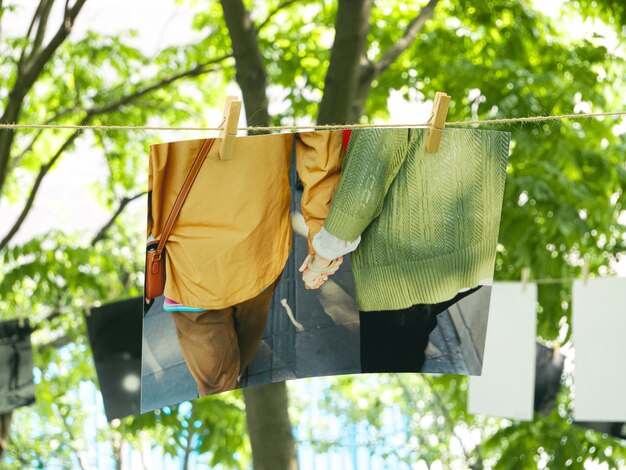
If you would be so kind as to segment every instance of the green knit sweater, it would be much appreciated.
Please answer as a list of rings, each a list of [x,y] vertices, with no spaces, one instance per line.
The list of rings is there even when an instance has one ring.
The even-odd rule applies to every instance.
[[[491,278],[493,274],[504,188],[510,134],[506,132],[458,129],[445,129],[438,153],[425,153],[427,129],[368,129],[355,129],[351,135],[343,166],[342,177],[333,197],[329,214],[324,224],[327,231],[343,240],[355,240],[360,234],[363,239],[351,259],[356,288],[356,298],[360,311],[398,310],[417,304],[433,304],[451,299],[463,288],[474,287],[482,279]]]

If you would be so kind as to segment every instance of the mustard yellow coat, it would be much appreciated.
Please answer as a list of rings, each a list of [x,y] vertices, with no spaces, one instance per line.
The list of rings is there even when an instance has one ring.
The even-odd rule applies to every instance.
[[[187,197],[166,244],[166,275],[165,296],[190,307],[220,310],[256,296],[278,278],[284,267],[291,248],[290,191],[289,177],[293,145],[296,138],[296,167],[303,185],[302,212],[309,231],[309,251],[312,252],[310,240],[320,229],[328,213],[333,192],[339,181],[341,168],[342,131],[318,131],[298,134],[281,134],[237,137],[230,160],[219,160],[219,138],[213,145]],[[178,193],[204,140],[200,139],[151,145],[149,159],[149,190],[151,194],[148,228],[154,238],[158,240]]]

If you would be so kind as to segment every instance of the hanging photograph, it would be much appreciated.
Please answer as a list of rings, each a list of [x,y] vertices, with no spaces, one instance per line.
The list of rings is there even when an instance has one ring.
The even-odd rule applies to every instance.
[[[626,422],[626,401],[623,396],[626,385],[626,368],[624,364],[626,357],[626,343],[623,338],[626,331],[626,278],[621,277],[575,280],[572,289],[572,327],[573,339],[576,349],[574,375],[574,385],[576,393],[574,397],[574,416],[577,421]]]
[[[532,421],[534,414],[533,399],[535,395],[536,355],[540,350],[536,346],[537,330],[537,285],[533,283],[528,284],[515,282],[497,282],[493,285],[490,305],[489,320],[486,337],[485,359],[480,377],[470,377],[468,384],[467,411],[472,414],[480,414],[524,421]]]
[[[26,320],[21,326],[19,320],[8,320],[0,322],[0,414],[6,413],[16,408],[32,404],[35,400],[33,369],[33,360],[30,336],[32,331]]]
[[[85,315],[85,319],[106,415],[108,420],[138,414],[140,409],[141,350],[142,346],[141,335],[144,302],[142,296],[110,303],[88,310]]]
[[[446,129],[434,145],[426,128],[367,128],[194,140],[151,145],[146,262],[146,298],[144,318],[141,393],[141,412],[228,390],[296,378],[374,372],[418,372],[480,375],[481,370],[508,154],[509,133],[497,131]]]

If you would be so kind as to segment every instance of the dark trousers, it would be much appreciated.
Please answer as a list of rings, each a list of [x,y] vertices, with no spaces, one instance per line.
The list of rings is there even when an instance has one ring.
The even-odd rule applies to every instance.
[[[466,291],[458,294],[452,299],[436,304],[417,304],[405,309],[386,311],[360,311],[360,333],[361,369],[363,373],[386,372],[420,372],[425,362],[425,351],[428,344],[430,334],[437,327],[437,315],[465,297],[477,291],[481,286]]]

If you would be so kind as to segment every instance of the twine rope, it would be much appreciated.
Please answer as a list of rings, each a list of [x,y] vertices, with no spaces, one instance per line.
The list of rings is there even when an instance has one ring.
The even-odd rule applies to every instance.
[[[32,124],[0,123],[0,130],[5,129],[68,129],[80,131],[85,130],[135,130],[158,131],[221,131],[223,124],[219,127],[168,126],[96,125],[48,124]],[[567,114],[550,116],[533,116],[517,118],[509,118],[467,121],[460,121],[446,122],[446,126],[461,126],[506,124],[530,122],[539,122],[555,120],[595,118],[601,117],[622,116],[626,115],[626,111],[617,111],[613,112]],[[413,123],[393,124],[389,123],[375,124],[346,124],[318,125],[314,124],[295,126],[254,126],[238,127],[237,130],[246,131],[267,131],[315,129],[322,130],[345,129],[382,128],[425,127],[431,127],[431,123]]]

